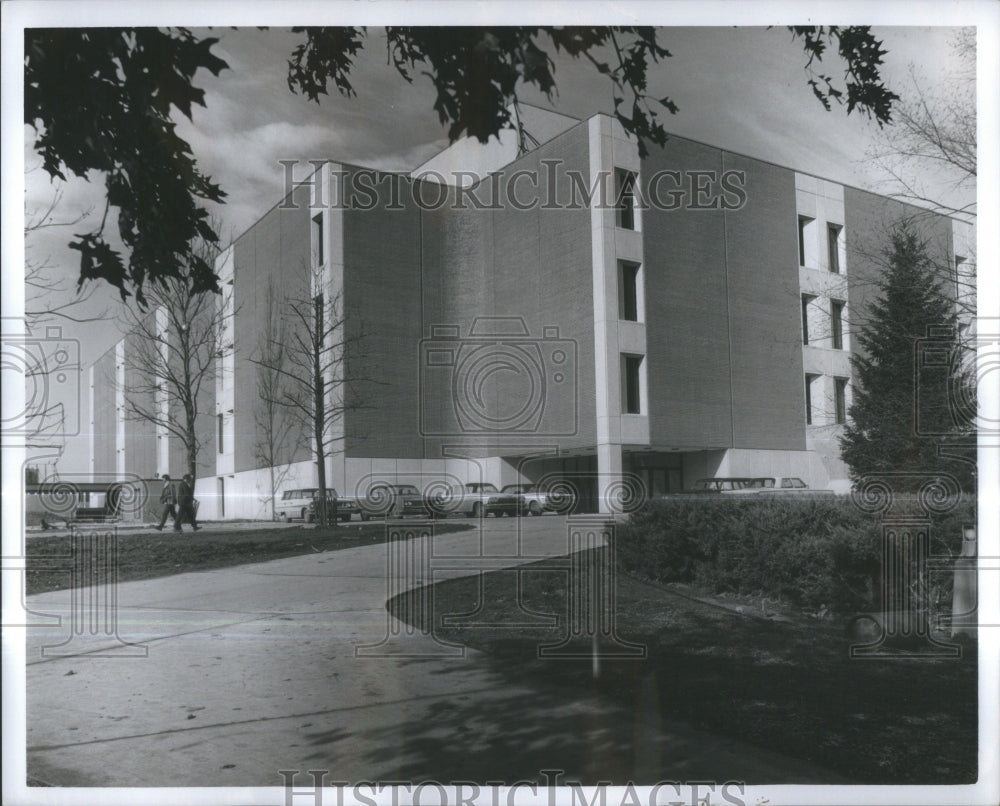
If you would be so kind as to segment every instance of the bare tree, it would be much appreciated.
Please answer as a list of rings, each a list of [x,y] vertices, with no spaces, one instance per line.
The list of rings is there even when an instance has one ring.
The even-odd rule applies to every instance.
[[[49,320],[62,320],[77,323],[97,321],[106,318],[106,309],[89,315],[81,313],[80,306],[92,297],[95,286],[91,284],[85,285],[80,281],[75,292],[68,287],[67,280],[54,277],[56,266],[49,256],[39,257],[37,253],[36,234],[48,229],[75,226],[87,218],[91,210],[85,210],[72,217],[57,217],[57,212],[63,200],[63,191],[58,187],[42,206],[25,210],[24,234],[25,238],[25,268],[26,302],[25,316],[29,329]],[[29,174],[38,168],[31,168]]]
[[[357,384],[365,379],[354,373],[363,359],[361,348],[365,335],[359,322],[350,330],[343,314],[340,294],[331,296],[323,292],[322,271],[314,271],[311,286],[316,293],[310,298],[289,298],[283,304],[283,315],[287,318],[280,363],[265,360],[266,350],[254,363],[266,366],[283,380],[272,396],[272,401],[289,411],[309,435],[317,467],[318,483],[321,493],[317,500],[316,514],[318,525],[325,526],[328,522],[325,492],[327,488],[326,461],[343,439],[343,431],[336,427],[342,424],[346,411],[363,407],[357,392]]]
[[[301,426],[301,419],[290,415],[282,401],[288,392],[290,380],[278,369],[285,365],[289,349],[287,324],[282,311],[284,301],[277,284],[272,281],[268,286],[256,353],[256,378],[258,399],[254,414],[257,438],[253,449],[260,466],[269,469],[269,502],[271,518],[275,518],[275,502],[278,489],[288,475],[293,458],[303,443],[305,432]]]
[[[959,30],[951,44],[959,66],[936,91],[928,90],[914,67],[910,68],[911,90],[893,107],[893,124],[882,129],[883,138],[869,153],[893,177],[894,197],[968,220],[974,217],[976,212],[975,193],[977,173],[976,150],[976,52],[975,29],[968,28]],[[953,191],[972,198],[967,201],[950,202],[942,194]],[[925,183],[929,173],[940,180],[937,189]]]
[[[214,382],[219,371],[217,361],[232,347],[229,329],[233,316],[231,292],[194,291],[195,279],[188,274],[151,285],[148,295],[151,310],[147,313],[129,306],[126,310],[126,343],[124,353],[125,371],[130,373],[124,388],[125,416],[128,420],[148,422],[178,438],[184,446],[188,473],[196,477],[198,454],[205,437],[199,426],[199,417],[205,414],[203,396]],[[211,246],[201,244],[202,259],[212,260]]]
[[[976,64],[976,36],[974,28],[963,28],[957,32],[950,45],[958,66],[938,88],[930,90],[915,68],[910,68],[910,90],[894,105],[892,125],[882,128],[880,141],[869,150],[868,158],[874,161],[891,177],[885,190],[891,197],[973,224],[976,219],[977,149]],[[942,282],[954,288],[958,310],[969,317],[975,315],[976,267],[974,248],[971,243],[962,259],[954,263],[938,261],[938,274]]]

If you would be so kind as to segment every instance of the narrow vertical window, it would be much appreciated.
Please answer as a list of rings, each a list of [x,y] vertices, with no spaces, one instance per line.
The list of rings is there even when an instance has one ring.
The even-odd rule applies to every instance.
[[[639,264],[619,262],[620,315],[620,319],[630,321],[639,321],[638,300],[638,280]]]
[[[640,388],[640,370],[643,356],[625,355],[623,359],[624,388],[623,413],[630,414],[641,414]]]
[[[840,244],[840,239],[842,227],[835,224],[828,224],[828,268],[831,273],[840,273],[840,262],[839,258]]]
[[[323,228],[323,213],[319,212],[313,219],[313,230],[315,245],[316,267],[323,266],[325,262]]]
[[[839,300],[831,300],[831,323],[832,345],[834,349],[843,349],[843,311],[845,303]]]
[[[813,374],[805,374],[805,407],[806,425],[813,425],[812,385],[818,376]]]
[[[816,298],[811,295],[803,294],[801,297],[801,311],[802,333],[802,342],[804,346],[810,344],[809,325],[809,305]]]
[[[815,220],[809,217],[800,215],[798,218],[798,236],[799,266],[806,266],[807,253],[806,245],[806,241],[809,231],[809,225]]]
[[[218,514],[220,518],[225,518],[225,483],[224,478],[220,477],[217,479],[218,497]]]
[[[846,423],[846,389],[848,381],[846,378],[834,378],[835,394],[835,423],[842,424]]]
[[[217,416],[218,446],[218,453],[224,453],[224,415],[220,412]]]
[[[616,224],[619,228],[631,230],[635,230],[635,174],[624,170],[616,169],[615,173],[616,181]]]

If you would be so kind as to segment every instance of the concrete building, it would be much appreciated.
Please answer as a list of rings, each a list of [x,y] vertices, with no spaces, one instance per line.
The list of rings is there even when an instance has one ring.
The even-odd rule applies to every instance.
[[[814,488],[848,489],[836,441],[851,401],[852,324],[862,320],[880,270],[874,258],[892,221],[917,216],[941,259],[958,266],[967,236],[959,222],[767,162],[675,136],[644,158],[612,118],[600,114],[583,121],[527,107],[522,122],[535,139],[527,150],[512,131],[487,145],[461,140],[406,176],[335,162],[324,163],[232,243],[218,259],[217,272],[232,289],[232,346],[220,354],[215,389],[206,397],[207,431],[197,486],[203,517],[267,517],[272,471],[261,462],[257,365],[253,361],[274,297],[309,300],[321,295],[343,315],[344,330],[361,348],[343,353],[331,379],[331,402],[354,401],[333,424],[327,482],[342,493],[362,493],[376,480],[418,484],[571,480],[589,508],[611,512],[621,496],[677,492],[704,476],[799,476]],[[118,392],[102,383],[95,390],[94,469],[153,475],[180,469],[174,440],[121,419],[125,340],[93,367],[92,378],[117,366]],[[278,470],[282,487],[316,485],[316,465],[308,440],[292,439]]]

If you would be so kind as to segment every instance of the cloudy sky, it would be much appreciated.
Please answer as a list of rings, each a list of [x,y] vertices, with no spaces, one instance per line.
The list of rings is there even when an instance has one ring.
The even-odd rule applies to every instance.
[[[213,50],[230,64],[217,78],[203,72],[196,83],[206,90],[206,108],[195,108],[193,122],[179,116],[179,133],[189,142],[200,165],[228,194],[227,203],[217,208],[226,240],[243,232],[283,195],[284,170],[279,160],[332,158],[389,170],[410,170],[447,145],[445,131],[432,107],[435,96],[429,80],[420,77],[410,85],[386,65],[382,31],[372,28],[352,75],[358,97],[346,99],[333,92],[318,105],[288,91],[285,64],[299,37],[286,30],[218,29],[203,32],[220,40]],[[885,177],[865,155],[881,135],[877,126],[856,113],[849,116],[842,107],[826,112],[807,87],[803,49],[784,28],[670,28],[660,38],[673,55],[651,74],[651,96],[670,95],[680,108],[676,116],[664,115],[668,131],[859,187],[885,190]],[[955,31],[948,28],[876,28],[888,51],[882,73],[887,85],[903,96],[912,87],[911,67],[928,89],[940,86],[957,67],[951,44]],[[612,108],[610,87],[587,63],[556,56],[557,95],[551,101],[538,93],[527,91],[522,99],[581,119]],[[82,233],[101,211],[100,183],[75,180],[60,187],[63,196],[54,218],[67,221],[90,207],[99,211],[71,229]],[[67,229],[49,229],[32,235],[28,245],[33,256],[49,258],[59,275],[75,278],[78,254],[66,250]],[[27,211],[43,210],[57,187],[41,169],[27,173]],[[114,335],[105,324],[80,328],[85,354],[93,360],[113,343]],[[112,313],[119,307],[114,292],[95,284],[93,304]],[[25,127],[25,168],[39,164],[31,148],[32,128]]]
[[[213,51],[230,65],[218,78],[202,72],[195,82],[206,90],[206,108],[196,108],[192,123],[179,115],[179,133],[189,142],[200,165],[228,194],[227,204],[217,209],[226,239],[239,235],[283,196],[284,173],[279,160],[332,158],[389,170],[410,170],[447,145],[446,133],[433,110],[434,92],[426,77],[407,85],[387,64],[382,30],[369,28],[367,46],[357,59],[352,78],[358,97],[346,99],[333,92],[318,105],[288,91],[285,63],[299,38],[286,29],[218,28],[199,32],[220,38]],[[806,84],[804,50],[784,27],[664,28],[659,40],[673,54],[649,77],[652,97],[672,96],[680,111],[663,119],[668,131],[855,186],[886,192],[885,176],[866,155],[882,135],[873,123],[840,107],[826,112]],[[945,90],[949,77],[960,67],[952,49],[955,28],[875,28],[887,51],[882,75],[888,87],[904,97],[912,91],[913,73],[929,91]],[[521,99],[579,118],[612,110],[610,86],[586,63],[555,56],[558,93],[552,100],[528,91]],[[120,303],[107,287],[96,286],[84,311],[107,311],[108,320],[66,328],[81,341],[81,359],[85,367],[120,338],[113,322]],[[77,254],[64,248],[72,232],[85,232],[95,213],[71,229],[51,228],[32,234],[26,245],[35,259],[46,258],[70,288],[78,272]],[[89,208],[103,210],[100,183],[73,180],[58,188],[63,196],[54,218],[70,220]],[[26,210],[42,210],[57,188],[42,170],[29,170],[39,162],[31,147],[32,129],[25,125]],[[826,68],[839,77],[842,70],[837,62]]]

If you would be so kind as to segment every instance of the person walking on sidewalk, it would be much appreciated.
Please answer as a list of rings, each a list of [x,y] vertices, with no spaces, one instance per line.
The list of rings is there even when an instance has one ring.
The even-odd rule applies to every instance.
[[[163,474],[162,478],[164,482],[160,497],[161,513],[161,519],[158,525],[153,528],[161,532],[169,516],[177,520],[177,515],[176,507],[177,503],[177,492],[173,483],[170,478],[169,474]]]
[[[197,525],[194,498],[194,479],[189,473],[183,477],[178,493],[178,503],[174,526],[174,532],[182,532],[182,525],[185,521],[190,523],[195,532],[201,528]]]

